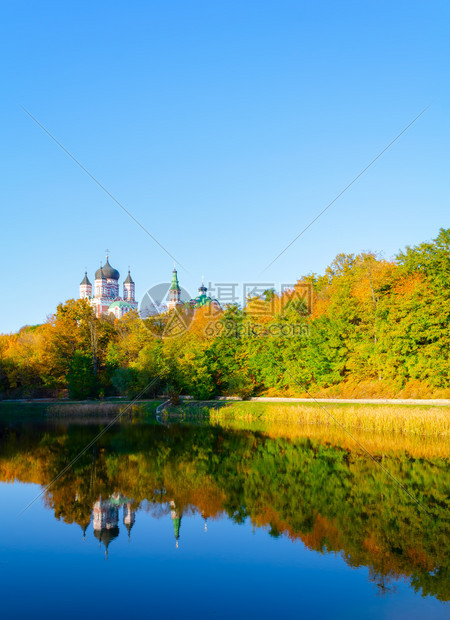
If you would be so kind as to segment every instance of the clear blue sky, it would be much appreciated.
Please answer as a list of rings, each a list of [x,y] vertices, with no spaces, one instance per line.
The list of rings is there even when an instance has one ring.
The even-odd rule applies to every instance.
[[[188,269],[179,271],[180,283],[194,293],[202,274],[211,282],[243,281],[290,282],[311,271],[322,272],[338,252],[382,251],[387,258],[405,246],[435,237],[440,227],[449,227],[449,167],[450,163],[448,1],[302,2],[298,0],[175,0],[136,2],[44,2],[3,2],[0,14],[2,72],[1,123],[2,182],[0,189],[2,216],[0,255],[3,278],[0,329],[1,333],[44,321],[60,301],[76,296],[86,265],[91,281],[106,248],[111,249],[111,262],[124,277],[130,264],[139,297],[147,288],[170,277],[173,262],[31,120],[19,106],[24,105]],[[261,277],[261,271],[334,197],[428,104],[432,106],[402,138]]]

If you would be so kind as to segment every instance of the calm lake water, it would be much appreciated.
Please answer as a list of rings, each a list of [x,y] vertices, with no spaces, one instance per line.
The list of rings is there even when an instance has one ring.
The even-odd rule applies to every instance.
[[[257,431],[227,430],[216,426],[168,425],[124,423],[110,429],[48,489],[44,489],[106,424],[78,424],[58,421],[9,423],[0,421],[0,465],[1,541],[0,564],[2,617],[93,618],[110,614],[114,617],[257,618],[440,618],[448,617],[449,584],[446,492],[449,488],[445,462],[441,458],[416,459],[403,454],[385,455],[382,463],[429,511],[422,510],[367,457],[315,439],[271,438]],[[38,498],[24,513],[24,507]]]

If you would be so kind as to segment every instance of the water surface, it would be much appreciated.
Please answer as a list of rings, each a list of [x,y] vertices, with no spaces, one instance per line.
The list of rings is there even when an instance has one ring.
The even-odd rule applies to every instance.
[[[422,509],[367,457],[316,438],[271,437],[254,430],[235,430],[205,425],[120,424],[109,430],[45,492],[45,488],[107,423],[0,422],[0,490],[2,537],[0,565],[4,617],[23,618],[38,614],[50,618],[95,618],[98,614],[227,618],[323,617],[344,618],[440,618],[448,614],[448,585],[446,499],[448,478],[443,458],[416,458],[401,452],[380,457],[380,461],[427,510]],[[42,493],[22,515],[21,511]]]

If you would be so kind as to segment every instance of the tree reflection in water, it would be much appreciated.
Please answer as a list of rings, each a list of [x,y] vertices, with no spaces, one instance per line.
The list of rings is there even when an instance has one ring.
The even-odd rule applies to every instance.
[[[370,577],[382,595],[394,589],[393,580],[406,576],[416,591],[445,600],[449,599],[448,570],[445,553],[448,532],[446,493],[448,478],[446,463],[442,458],[416,458],[404,452],[383,455],[384,466],[429,510],[427,515],[371,461],[361,454],[319,439],[274,437],[252,430],[235,430],[212,426],[123,424],[113,428],[60,479],[45,493],[45,501],[57,519],[79,524],[84,534],[92,521],[94,534],[107,553],[110,545],[120,533],[120,518],[129,536],[140,511],[145,511],[156,517],[172,518],[176,547],[179,543],[181,522],[184,514],[200,514],[205,520],[225,517],[239,523],[249,520],[256,528],[265,528],[272,537],[285,536],[319,553],[339,552],[350,567],[368,566]],[[3,449],[0,459],[0,480],[30,482],[47,485],[99,431],[99,425],[36,424],[0,427],[0,437]]]

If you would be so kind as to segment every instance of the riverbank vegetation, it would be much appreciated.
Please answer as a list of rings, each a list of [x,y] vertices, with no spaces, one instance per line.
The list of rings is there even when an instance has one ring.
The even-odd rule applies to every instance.
[[[187,329],[172,330],[174,316],[170,314],[142,320],[133,312],[119,320],[109,316],[96,318],[86,300],[72,300],[59,306],[43,325],[23,327],[18,333],[0,336],[0,393],[4,398],[68,396],[74,399],[99,398],[116,395],[132,398],[150,384],[144,396],[149,399],[161,393],[188,394],[200,399],[235,394],[244,397],[259,395],[372,398],[450,398],[450,229],[442,229],[435,241],[408,248],[390,261],[371,253],[338,255],[323,275],[311,274],[301,277],[295,289],[281,294],[270,291],[248,301],[244,309],[232,305],[216,313],[207,307],[181,318],[190,320]]]
[[[425,436],[448,437],[450,430],[450,407],[432,407],[400,405],[343,405],[328,403],[324,405],[317,403],[306,404],[292,403],[283,404],[248,402],[235,402],[219,408],[211,407],[210,412],[210,419],[219,422],[231,419],[247,422],[258,421],[269,421],[281,423],[294,423],[308,425],[330,426],[341,425],[346,429],[386,434],[390,433]]]
[[[449,447],[448,438],[431,435],[426,436],[414,434],[382,433],[352,429],[348,432],[336,425],[323,426],[319,425],[307,425],[292,421],[274,420],[269,419],[249,421],[232,418],[223,418],[214,422],[219,426],[229,430],[258,432],[274,439],[280,438],[292,440],[307,439],[342,448],[348,451],[363,454],[367,451],[376,457],[397,454],[407,454],[416,459],[422,458],[427,459],[441,458],[448,461],[449,455]]]

